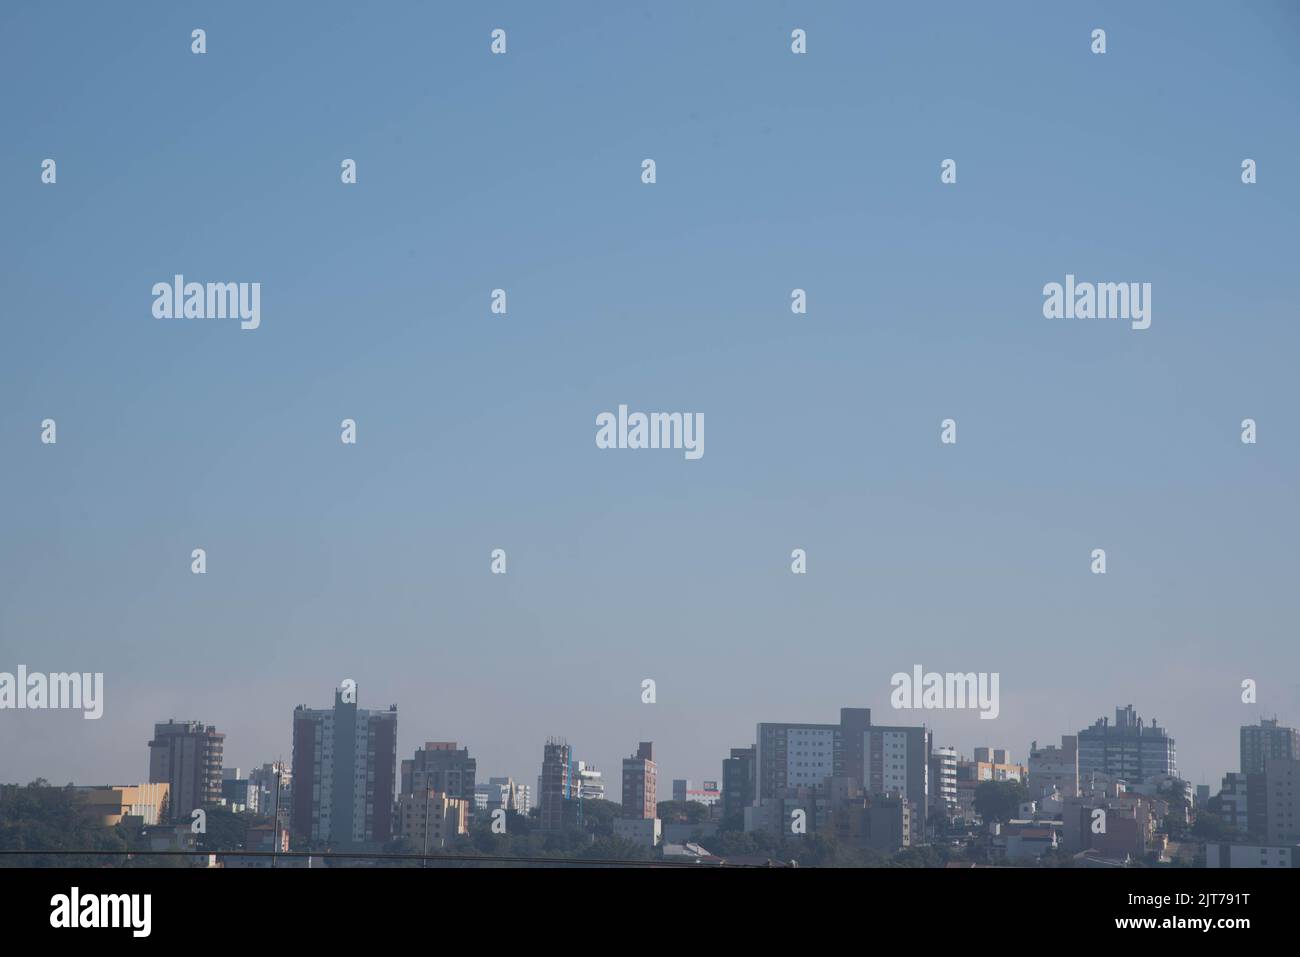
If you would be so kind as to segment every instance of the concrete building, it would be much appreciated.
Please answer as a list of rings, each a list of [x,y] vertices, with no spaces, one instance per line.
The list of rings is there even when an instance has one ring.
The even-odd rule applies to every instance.
[[[1028,767],[1011,761],[1006,749],[974,748],[972,760],[959,759],[957,763],[957,775],[959,779],[972,780],[976,782],[989,781],[1025,781],[1028,775]]]
[[[1261,719],[1259,725],[1242,726],[1240,730],[1240,769],[1243,774],[1264,773],[1266,761],[1273,759],[1292,760],[1300,759],[1300,732],[1293,728],[1278,726],[1278,720]]]
[[[509,777],[491,777],[486,784],[475,784],[474,810],[490,813],[498,809],[510,810],[527,816],[530,808],[530,786],[515,781]]]
[[[1055,851],[1061,846],[1061,827],[1052,822],[1039,822],[1024,820],[1012,820],[1000,828],[998,835],[994,842],[994,847],[1009,861],[1020,861],[1033,860]]]
[[[661,852],[663,859],[678,861],[690,861],[698,863],[721,864],[723,859],[713,854],[701,845],[691,842],[666,842],[662,845]]]
[[[101,827],[114,827],[130,818],[136,818],[141,826],[152,826],[166,820],[169,784],[162,782],[125,786],[80,787],[73,789],[77,800]]]
[[[169,720],[155,725],[153,738],[149,743],[149,783],[168,783],[170,821],[188,822],[194,809],[217,804],[221,796],[224,734],[218,733],[214,726],[204,726],[202,722]]]
[[[1300,843],[1300,760],[1275,758],[1266,762],[1263,777],[1263,810],[1265,821],[1264,839],[1268,845],[1292,845]],[[1252,793],[1251,801],[1256,797]]]
[[[756,776],[756,748],[751,746],[744,748],[731,748],[729,757],[723,761],[722,779],[722,810],[724,818],[734,818],[743,816],[744,808],[753,804],[756,796],[755,786]]]
[[[282,762],[271,762],[249,771],[249,780],[258,793],[258,813],[268,818],[276,815],[278,806],[281,823],[287,829],[289,824],[292,801],[292,773],[290,768]]]
[[[246,850],[268,853],[272,851],[287,852],[290,848],[288,827],[276,827],[272,822],[267,823],[250,826],[247,831],[245,845]],[[273,862],[273,858],[259,855],[227,855],[222,857],[222,865],[227,868],[254,869],[269,869],[273,866],[289,868],[304,866],[299,859],[287,858]]]
[[[1291,845],[1236,844],[1224,843],[1206,843],[1205,848],[1205,868],[1293,868],[1300,867],[1300,846]]]
[[[545,745],[542,772],[539,781],[540,823],[543,830],[558,830],[575,820],[580,788],[570,746],[563,739],[550,738]]]
[[[606,788],[602,773],[596,768],[580,760],[577,764],[577,769],[579,789],[579,797],[584,801],[606,799]]]
[[[241,776],[241,768],[223,768],[222,791],[222,798],[230,809],[237,812],[242,811],[253,814],[259,814],[259,790],[250,779]]]
[[[828,824],[829,830],[840,843],[860,849],[893,853],[910,846],[913,827],[911,820],[912,802],[897,796],[868,796],[859,784],[850,777],[832,778],[829,801]]]
[[[468,807],[474,807],[476,784],[476,760],[470,756],[467,748],[458,748],[456,742],[426,742],[423,747],[416,750],[412,759],[404,759],[401,763],[401,794],[423,794],[426,789],[431,789],[465,801]]]
[[[1067,799],[1062,813],[1063,827],[1062,837],[1064,849],[1072,854],[1089,849],[1106,858],[1122,859],[1129,857],[1140,859],[1153,849],[1155,830],[1169,810],[1168,802],[1158,799],[1116,790],[1107,795]]]
[[[393,811],[396,795],[396,755],[397,709],[395,704],[386,711],[363,710],[357,707],[355,689],[336,689],[333,709],[296,708],[293,715],[291,832],[297,840],[339,848],[381,845],[393,837]]]
[[[422,851],[444,848],[459,837],[468,833],[469,803],[463,799],[450,796],[443,792],[427,789],[422,792],[400,795],[397,802],[397,827],[401,836],[406,838]]]
[[[1263,839],[1267,829],[1264,798],[1265,778],[1263,773],[1244,774],[1230,771],[1222,780],[1220,794],[1220,816],[1226,825],[1242,836]]]
[[[183,858],[184,866],[209,868],[220,866],[216,855],[198,851],[198,835],[193,831],[191,821],[176,823],[162,823],[146,830],[144,837],[150,851],[181,851],[194,853]]]
[[[612,822],[614,836],[635,844],[652,848],[658,846],[662,839],[662,822],[657,818],[615,818]]]
[[[779,796],[771,798],[762,798],[744,810],[744,828],[746,832],[764,831],[773,836],[788,839],[820,832],[832,826],[832,812],[833,800],[830,789],[819,791],[807,787],[785,788]],[[796,831],[796,821],[801,826]]]
[[[1148,726],[1136,714],[1132,705],[1116,709],[1114,725],[1105,718],[1099,718],[1093,726],[1077,733],[1080,777],[1096,772],[1134,782],[1140,782],[1152,777],[1163,775],[1177,776],[1175,741],[1153,720]]]
[[[653,742],[640,742],[638,750],[631,756],[622,760],[622,809],[624,818],[657,819],[657,766],[653,758]]]
[[[931,811],[941,820],[959,816],[959,808],[957,790],[957,775],[958,753],[953,747],[940,747],[933,750],[930,760]]]
[[[841,708],[839,724],[759,723],[756,733],[756,802],[770,801],[804,789],[824,796],[830,777],[848,777],[859,783],[868,796],[900,796],[912,803],[913,841],[919,843],[927,827],[931,734],[925,727],[872,725],[868,708]]]
[[[673,801],[681,803],[692,802],[700,803],[711,807],[720,803],[721,794],[717,781],[704,781],[701,788],[692,788],[690,779],[673,779]]]
[[[1064,798],[1076,797],[1079,793],[1079,769],[1078,738],[1073,735],[1062,735],[1060,746],[1050,745],[1040,747],[1036,741],[1032,742],[1027,767],[1027,786],[1030,797],[1034,799],[1057,791]]]

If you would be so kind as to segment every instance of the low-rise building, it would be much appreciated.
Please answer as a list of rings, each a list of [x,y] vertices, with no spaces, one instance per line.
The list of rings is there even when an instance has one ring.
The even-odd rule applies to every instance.
[[[73,789],[78,801],[96,820],[101,827],[112,827],[122,823],[129,818],[136,818],[139,825],[152,826],[166,819],[169,796],[169,783],[157,782],[137,785],[80,787]]]
[[[641,846],[656,848],[662,841],[662,821],[658,818],[615,818],[612,823],[614,836]]]
[[[1002,827],[1000,835],[995,839],[994,847],[1000,849],[1007,861],[1022,861],[1036,859],[1055,851],[1061,846],[1060,837],[1062,826],[1054,822],[1039,822],[1024,820],[1012,820]]]
[[[661,849],[662,859],[680,862],[689,861],[698,863],[717,864],[722,863],[722,859],[698,844],[689,842],[680,844],[674,843],[665,843]]]
[[[1027,767],[1027,785],[1031,798],[1037,798],[1048,792],[1056,791],[1066,798],[1078,796],[1079,765],[1077,736],[1063,734],[1060,746],[1052,745],[1039,746],[1037,741],[1032,742]]]
[[[1205,868],[1291,868],[1300,867],[1300,845],[1235,844],[1219,842],[1205,844]]]

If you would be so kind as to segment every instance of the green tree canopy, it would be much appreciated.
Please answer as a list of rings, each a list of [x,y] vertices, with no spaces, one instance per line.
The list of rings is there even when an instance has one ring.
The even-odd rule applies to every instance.
[[[39,851],[125,851],[129,848],[126,836],[121,827],[103,828],[80,800],[72,787],[54,787],[40,778],[26,786],[10,785],[0,786],[0,850],[31,850],[32,854],[0,856],[0,866],[17,867],[94,867],[124,864],[125,857],[97,855],[40,854]]]
[[[1026,786],[1020,781],[983,781],[975,788],[974,807],[976,812],[986,824],[996,822],[1005,823],[1018,815],[1020,806],[1027,798]]]

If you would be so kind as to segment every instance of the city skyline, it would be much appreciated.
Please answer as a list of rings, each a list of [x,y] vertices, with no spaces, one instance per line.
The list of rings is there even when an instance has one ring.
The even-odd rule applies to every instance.
[[[981,750],[994,749],[1005,751],[1009,760],[1024,764],[1035,741],[1047,746],[1064,735],[1077,736],[1103,725],[1118,727],[1125,711],[1148,728],[1157,720],[1131,704],[1113,708],[1114,717],[1104,713],[1092,721],[1074,728],[1037,736],[1021,748],[995,734],[986,735],[967,746],[946,739],[932,722],[902,720],[905,716],[920,709],[868,709],[873,727],[894,726],[925,729],[932,742],[932,753],[951,748],[964,760]],[[483,757],[482,749],[471,741],[430,732],[421,734],[410,729],[404,721],[398,721],[394,763],[395,772],[407,761],[406,754],[423,750],[427,744],[449,742],[468,749],[474,760],[486,770],[479,772],[478,779],[485,782],[491,777],[509,777],[531,785],[533,772],[541,768],[542,760],[535,755],[531,765],[526,760],[519,766],[501,766]],[[224,768],[254,768],[280,761],[291,766],[293,749],[287,746],[284,754],[262,755],[247,753],[249,746],[240,751],[235,737],[227,733],[225,723],[192,716],[173,715],[150,723],[160,732],[173,722],[178,728],[186,724],[197,724],[199,730],[216,731],[217,737],[228,742],[218,750]],[[658,774],[661,785],[660,800],[667,800],[672,791],[665,785],[675,779],[697,782],[723,779],[722,764],[731,748],[753,746],[756,740],[742,740],[743,735],[720,750],[714,767],[697,769],[681,774],[670,761]],[[570,748],[574,766],[581,762],[589,768],[601,771],[609,779],[627,758],[626,748],[618,758],[612,760],[595,756],[580,743],[582,739],[556,732],[545,737],[563,742]],[[103,774],[90,773],[70,776],[64,781],[63,775],[42,773],[0,782],[6,784],[22,784],[41,776],[56,785],[63,783],[85,784],[89,782],[123,784],[132,783],[132,775],[118,770]],[[1245,731],[1279,723],[1287,727],[1286,715],[1268,714],[1256,707],[1258,713],[1254,720],[1231,727],[1234,753],[1239,754]],[[1237,758],[1204,781],[1191,778],[1184,773],[1181,751],[1177,761],[1178,776],[1194,785],[1207,785],[1216,791],[1224,774],[1243,771]],[[361,699],[361,689],[354,685],[349,690],[356,695],[355,705],[364,713],[381,714],[390,708],[396,709],[396,714],[402,716],[401,706],[393,702],[380,709]],[[756,721],[755,727],[770,724],[810,725],[829,723],[841,709],[835,707],[834,713],[824,717],[811,716],[791,722]],[[1182,739],[1175,728],[1162,721],[1159,727],[1175,744]],[[145,757],[145,774],[139,776],[141,782],[148,780],[152,773],[152,757]],[[661,743],[656,743],[655,763],[660,764],[665,751]],[[530,739],[522,735],[522,740],[514,742],[515,748],[530,749]],[[295,723],[304,705],[295,705],[292,714]],[[332,693],[337,701],[342,692],[340,688],[333,688]],[[308,707],[307,714],[319,714],[325,712]],[[107,769],[107,763],[99,762],[94,766]],[[416,739],[409,748],[408,738]],[[46,715],[60,712],[41,712]]]

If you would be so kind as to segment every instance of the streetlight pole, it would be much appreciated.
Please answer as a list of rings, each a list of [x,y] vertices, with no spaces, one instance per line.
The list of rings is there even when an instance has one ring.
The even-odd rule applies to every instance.
[[[426,811],[424,827],[424,855],[422,858],[422,867],[427,869],[428,851],[429,823],[430,793],[426,779],[425,783],[426,797]]]
[[[279,821],[280,785],[281,769],[278,762],[274,773],[276,785],[276,792],[274,805],[273,828],[272,863],[272,869],[276,869],[276,863],[279,846],[279,832],[280,826]]]

